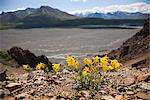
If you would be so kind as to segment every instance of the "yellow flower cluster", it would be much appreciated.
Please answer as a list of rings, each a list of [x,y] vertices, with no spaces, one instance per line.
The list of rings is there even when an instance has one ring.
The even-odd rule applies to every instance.
[[[116,60],[117,59],[111,60],[111,64],[108,63],[108,61],[109,57],[105,56],[100,59],[100,64],[102,68],[102,70],[106,72],[107,71],[109,71],[114,69],[118,69],[123,65]]]
[[[115,59],[110,61],[112,62],[110,64],[109,62],[109,58],[106,54],[104,57],[100,58],[97,56],[92,59],[86,58],[86,56],[83,60],[83,64],[84,63],[86,67],[83,69],[83,73],[84,75],[88,75],[88,74],[93,72],[94,70],[93,66],[99,64],[100,64],[100,66],[102,70],[102,71],[107,72],[105,71],[110,71],[116,69],[118,69],[123,65],[120,63]],[[80,66],[79,62],[75,60],[72,56],[67,56],[66,61],[68,66],[72,66],[76,68],[77,69],[81,68],[80,67]]]
[[[27,65],[23,65],[23,69],[27,71],[31,70],[30,69],[30,67],[27,63]]]
[[[89,67],[85,67],[83,70],[82,74],[85,76],[91,73],[90,68]]]
[[[57,73],[60,69],[60,64],[53,64],[52,69],[53,67],[54,72],[56,72]]]
[[[109,57],[105,56],[104,57],[100,59],[100,64],[102,68],[103,71],[107,71],[108,69],[108,58]]]
[[[85,59],[83,61],[85,65],[90,66],[93,64],[92,60],[87,58],[83,58]]]
[[[42,70],[46,67],[45,64],[41,63],[40,63],[36,66],[36,70]]]
[[[118,69],[123,65],[116,60],[116,59],[112,60],[111,61],[111,65],[114,69]]]
[[[67,56],[66,60],[67,64],[69,67],[73,67],[78,70],[79,68],[80,70],[80,63],[71,56]]]
[[[100,61],[99,62],[100,58],[97,56],[93,58],[93,62],[95,65],[99,63]]]

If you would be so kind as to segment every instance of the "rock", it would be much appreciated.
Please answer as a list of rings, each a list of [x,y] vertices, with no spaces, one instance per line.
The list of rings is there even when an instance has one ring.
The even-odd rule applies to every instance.
[[[146,100],[150,100],[150,94],[142,92],[138,92],[136,95],[138,98]]]
[[[116,95],[115,98],[115,100],[123,100],[123,96],[121,95]]]
[[[99,93],[106,94],[107,94],[107,92],[103,90],[100,90]]]
[[[20,99],[21,99],[25,98],[29,96],[27,93],[23,93],[16,95],[15,98]]]
[[[70,93],[67,91],[63,91],[61,94],[62,97],[68,97]]]
[[[127,78],[123,79],[123,83],[127,86],[134,84],[135,80],[136,79],[132,76],[128,76]]]
[[[34,94],[35,96],[36,90],[36,89],[33,89],[28,93],[33,96]]]
[[[143,90],[139,88],[136,88],[136,89],[137,92],[141,92]]]
[[[8,83],[10,84],[6,85],[6,87],[10,92],[15,90],[19,88],[21,88],[21,84],[19,83]]]
[[[11,93],[10,92],[10,91],[6,89],[0,89],[0,98],[3,98]],[[0,100],[1,100],[2,99],[0,99]]]
[[[126,93],[129,95],[133,95],[135,93],[132,91],[127,91]]]
[[[142,60],[131,65],[133,68],[139,68],[137,67],[144,68],[145,67],[145,63],[146,64],[148,59],[143,59],[145,60]]]
[[[10,96],[6,96],[2,99],[5,100],[15,100],[15,97]]]
[[[105,96],[101,97],[105,100],[115,100],[115,98],[110,95]]]
[[[150,90],[150,83],[147,83],[143,82],[140,87],[140,88],[148,90]]]
[[[48,59],[46,56],[42,55],[37,57],[38,56],[34,56],[36,55],[32,53],[28,50],[23,50],[22,48],[18,47],[13,47],[9,50],[7,50],[8,53],[20,66],[28,64],[30,65],[30,67],[34,68],[35,66],[41,62],[42,63],[47,64],[45,65],[49,67],[49,70],[52,70],[52,64]]]
[[[45,96],[50,98],[54,97],[54,94],[52,93],[48,93],[46,94],[45,95]]]
[[[5,81],[7,76],[6,73],[7,70],[5,69],[1,69],[0,72],[0,81],[3,81],[1,82]]]
[[[62,72],[66,74],[69,74],[71,72],[66,69],[62,69],[64,70]]]
[[[147,81],[150,77],[150,73],[145,73],[147,74],[141,74],[143,75],[140,74],[137,78],[138,83],[139,82],[143,81]]]
[[[124,95],[124,99],[122,100],[129,100],[129,96],[128,95]]]
[[[91,91],[81,91],[80,93],[82,97],[90,98],[91,97],[90,92]]]
[[[51,98],[49,99],[51,100],[57,100],[57,97],[55,96]]]

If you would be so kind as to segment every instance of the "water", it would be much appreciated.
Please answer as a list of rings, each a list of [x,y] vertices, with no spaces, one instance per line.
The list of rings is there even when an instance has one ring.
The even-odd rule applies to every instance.
[[[120,46],[125,40],[133,35],[141,29],[89,29],[69,28],[54,28],[40,29],[36,28],[38,29],[17,29],[1,30],[0,35],[0,49],[5,50],[9,49],[13,46],[17,46],[21,47],[25,49],[29,49],[30,50],[37,55],[45,54],[43,55],[45,55],[52,60],[57,59],[64,59],[66,55],[72,55],[76,57],[82,57],[98,54],[107,51],[111,50]]]

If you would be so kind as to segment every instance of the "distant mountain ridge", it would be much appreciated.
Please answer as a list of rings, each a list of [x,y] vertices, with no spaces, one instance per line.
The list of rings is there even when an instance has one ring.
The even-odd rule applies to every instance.
[[[146,14],[139,12],[130,13],[130,12],[117,11],[115,12],[102,13],[100,12],[83,12],[73,13],[73,15],[81,17],[84,17],[97,18],[112,19],[147,19],[150,14]]]
[[[13,22],[28,21],[33,21],[34,23],[34,19],[36,21],[40,21],[40,19],[41,17],[45,19],[46,21],[51,20],[59,20],[72,19],[76,18],[76,17],[65,12],[61,11],[57,9],[52,8],[48,6],[42,6],[39,8],[28,8],[24,10],[20,10],[13,12],[2,12],[0,15],[0,19],[2,23],[5,22],[3,23],[11,22],[9,23]],[[42,18],[41,20],[43,20]]]
[[[48,6],[42,6],[39,8],[28,8],[24,10],[20,10],[12,12],[2,12],[0,15],[0,29],[17,28],[33,28],[58,27],[72,27],[86,25],[134,25],[138,26],[143,25],[143,23],[145,19],[108,19],[104,19],[107,17],[102,14],[97,13],[93,14],[89,14],[89,17],[91,18],[80,17],[73,15],[67,13],[57,9],[52,8]],[[119,12],[115,14],[122,15],[119,17],[122,18],[120,17],[125,15],[124,14],[120,12]],[[114,16],[114,15],[110,13],[111,17]],[[103,16],[103,18],[100,17]]]

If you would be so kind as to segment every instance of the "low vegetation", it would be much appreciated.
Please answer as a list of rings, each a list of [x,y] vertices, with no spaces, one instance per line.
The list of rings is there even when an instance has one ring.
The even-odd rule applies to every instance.
[[[113,71],[118,69],[123,65],[116,60],[117,59],[111,60],[108,58],[106,54],[105,56],[101,58],[97,56],[92,58],[93,59],[88,58],[84,58],[83,60],[83,64],[82,62],[80,62],[73,57],[71,56],[67,56],[66,59],[66,67],[62,66],[59,64],[53,64],[52,68],[54,69],[50,72],[54,72],[52,73],[56,74],[61,71],[61,67],[70,71],[77,74],[72,78],[74,79],[76,84],[75,83],[75,88],[78,90],[88,90],[93,94],[97,92],[97,90],[99,90],[101,85],[104,81],[104,76],[101,75],[102,70],[104,72],[106,72]],[[32,68],[28,65],[23,65],[23,67],[26,71],[30,72],[36,69],[37,70],[44,70],[46,73],[49,72],[48,68],[44,63],[40,63],[34,68]]]

